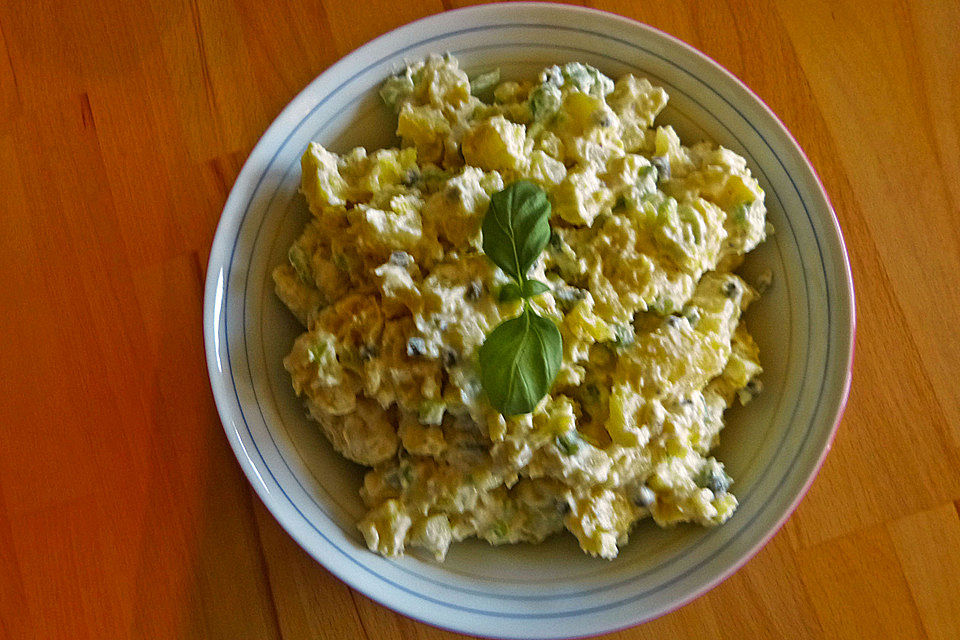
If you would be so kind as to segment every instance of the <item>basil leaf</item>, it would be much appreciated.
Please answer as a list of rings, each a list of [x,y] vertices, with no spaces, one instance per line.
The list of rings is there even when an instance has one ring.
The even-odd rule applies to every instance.
[[[546,195],[539,187],[528,181],[516,181],[492,196],[482,224],[483,249],[487,256],[509,276],[519,282],[523,281],[525,275],[546,246],[550,237],[549,219],[551,212],[551,206]]]
[[[549,391],[560,367],[562,355],[562,338],[554,323],[537,315],[527,307],[521,315],[500,324],[488,336],[479,350],[479,358],[481,382],[491,403],[506,417],[531,412],[543,396]]]
[[[480,377],[482,385],[492,405],[506,416],[529,413],[548,392],[556,376],[562,362],[562,338],[554,322],[539,317],[526,301],[521,315],[501,323],[486,338],[479,350]],[[549,242],[551,235],[549,223],[551,207],[545,193],[530,181],[517,181],[493,195],[482,224],[484,253],[514,281],[501,287],[498,298],[502,302],[531,298],[551,289],[548,285],[525,275]]]
[[[519,286],[513,282],[509,282],[500,289],[498,298],[499,302],[510,302],[521,298],[523,295]]]
[[[549,286],[542,282],[534,279],[528,279],[523,282],[521,289],[522,298],[531,298],[550,290]]]

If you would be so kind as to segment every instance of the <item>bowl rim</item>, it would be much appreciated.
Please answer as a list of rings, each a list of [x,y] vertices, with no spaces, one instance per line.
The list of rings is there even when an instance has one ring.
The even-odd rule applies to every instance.
[[[845,303],[849,321],[847,351],[842,354],[838,369],[846,371],[835,408],[831,412],[834,417],[824,445],[801,487],[775,524],[730,566],[654,615],[630,623],[564,637],[579,637],[625,629],[670,613],[708,592],[732,575],[757,554],[784,525],[807,493],[831,449],[849,397],[856,340],[856,313],[855,294],[848,252],[834,207],[822,182],[812,163],[785,124],[759,96],[720,63],[694,47],[659,29],[613,12],[579,6],[547,2],[514,2],[503,4],[482,4],[432,14],[396,28],[358,47],[328,67],[287,103],[258,140],[237,176],[224,206],[210,250],[204,290],[203,315],[204,344],[211,388],[223,427],[240,466],[262,502],[290,536],[315,560],[345,583],[386,607],[426,624],[459,632],[464,630],[445,626],[413,608],[400,606],[325,560],[297,533],[291,516],[269,492],[237,433],[233,409],[218,389],[217,379],[227,377],[220,363],[221,345],[219,333],[220,317],[227,302],[224,297],[224,267],[229,266],[229,260],[217,268],[229,246],[229,234],[241,222],[239,216],[241,205],[251,193],[245,193],[253,168],[251,159],[270,146],[278,130],[284,128],[288,119],[301,111],[308,96],[323,79],[342,73],[379,46],[433,22],[450,20],[451,14],[465,21],[494,12],[500,13],[535,9],[565,14],[572,19],[585,15],[598,16],[640,29],[683,49],[720,73],[750,96],[789,141],[814,180],[829,215],[826,220],[842,267],[841,295],[838,300]],[[486,637],[504,637],[490,634]]]

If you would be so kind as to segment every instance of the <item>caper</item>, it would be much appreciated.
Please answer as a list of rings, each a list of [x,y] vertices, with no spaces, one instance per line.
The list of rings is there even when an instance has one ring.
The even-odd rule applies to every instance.
[[[458,355],[456,351],[449,347],[444,347],[441,351],[441,355],[442,361],[445,367],[449,368],[455,366],[459,359]]]
[[[671,167],[669,159],[666,155],[661,156],[654,156],[650,158],[651,163],[657,170],[657,183],[671,179]]]
[[[732,483],[732,480],[718,463],[714,462],[705,465],[694,479],[695,484],[700,487],[710,489],[714,494],[718,494],[726,492]]]
[[[420,337],[412,337],[408,339],[406,349],[408,357],[419,357],[426,354],[426,347],[424,338]]]
[[[475,280],[469,283],[465,296],[466,300],[478,300],[482,294],[483,290],[483,283],[479,280]]]
[[[389,261],[390,264],[404,268],[410,265],[413,260],[411,255],[404,251],[393,251],[390,256]]]

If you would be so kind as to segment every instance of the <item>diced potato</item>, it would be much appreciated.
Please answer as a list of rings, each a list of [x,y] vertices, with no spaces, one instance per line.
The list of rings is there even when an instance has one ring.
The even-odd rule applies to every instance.
[[[555,186],[561,182],[566,174],[566,168],[563,163],[555,159],[543,151],[539,150],[534,150],[530,155],[529,167],[527,170],[527,177],[542,186],[547,188]]]
[[[315,213],[324,207],[345,204],[344,193],[347,187],[346,183],[339,174],[337,157],[317,143],[311,142],[301,160],[301,191],[305,196],[311,208]]]
[[[610,191],[600,180],[595,171],[591,166],[571,170],[553,192],[554,213],[572,224],[586,226],[590,226],[602,210],[612,204]]]
[[[616,557],[618,544],[625,543],[629,531],[637,516],[637,508],[622,495],[608,489],[601,489],[590,493],[583,498],[572,502],[570,512],[564,520],[565,525],[577,538],[582,549],[590,555],[611,558]]]
[[[653,124],[656,117],[667,104],[668,95],[662,88],[653,86],[647,79],[628,74],[618,80],[613,91],[608,97],[608,103],[619,118],[621,125],[621,134],[626,150],[630,152],[636,152],[645,148],[647,138],[646,133]]]
[[[399,114],[397,132],[405,144],[416,148],[418,158],[422,162],[439,164],[443,158],[446,140],[451,134],[451,127],[441,111],[437,107],[425,106],[415,106],[408,103],[403,106]]]
[[[359,522],[358,527],[364,536],[369,549],[385,556],[392,557],[402,555],[405,547],[405,538],[412,524],[412,518],[405,513],[399,501],[394,498],[386,501],[370,512]]]
[[[489,171],[521,171],[528,162],[525,157],[525,127],[520,124],[511,123],[502,116],[497,116],[477,123],[465,133],[461,147],[464,159],[468,165],[477,167]]]
[[[305,283],[300,279],[292,266],[288,264],[276,267],[272,273],[276,294],[281,300],[294,314],[304,327],[308,327],[311,320],[315,317],[321,306],[322,302],[320,293],[313,287]]]

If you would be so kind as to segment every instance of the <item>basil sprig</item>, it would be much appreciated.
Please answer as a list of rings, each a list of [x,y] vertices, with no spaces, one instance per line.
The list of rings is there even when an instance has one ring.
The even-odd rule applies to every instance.
[[[480,376],[482,385],[491,403],[505,416],[529,413],[549,390],[559,370],[562,358],[562,339],[555,323],[536,314],[528,300],[550,289],[547,285],[525,275],[549,242],[551,206],[544,192],[529,181],[517,181],[493,195],[482,225],[484,251],[513,281],[502,288],[499,295],[501,301],[523,299],[523,308],[520,315],[499,324],[486,338],[479,351]]]

